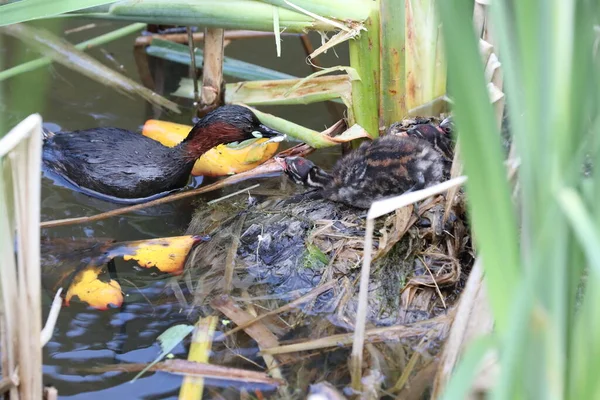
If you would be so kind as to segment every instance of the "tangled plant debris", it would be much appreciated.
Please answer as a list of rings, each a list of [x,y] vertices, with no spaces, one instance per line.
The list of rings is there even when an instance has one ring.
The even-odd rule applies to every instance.
[[[240,328],[220,327],[225,333],[214,345],[235,348],[251,338],[258,343],[262,354],[271,354],[286,367],[284,377],[292,387],[308,391],[308,382],[327,381],[339,388],[349,384],[350,378],[346,363],[355,325],[358,299],[358,281],[364,248],[365,222],[364,211],[320,199],[312,193],[285,193],[282,199],[280,189],[276,195],[267,196],[258,205],[248,206],[244,201],[226,206],[200,207],[188,228],[188,234],[209,234],[212,240],[195,248],[188,259],[186,282],[193,282],[195,310],[210,313],[211,309],[231,317],[228,310],[254,308],[267,315],[243,320]],[[369,368],[379,372],[381,381],[373,390],[405,391],[409,376],[428,373],[430,383],[435,369],[431,365],[447,334],[453,313],[452,309],[464,284],[474,260],[462,194],[451,205],[449,217],[444,220],[445,196],[435,196],[413,206],[408,206],[376,221],[369,294],[366,357]],[[275,338],[266,345],[247,329],[258,325]],[[249,358],[261,363],[258,351]]]

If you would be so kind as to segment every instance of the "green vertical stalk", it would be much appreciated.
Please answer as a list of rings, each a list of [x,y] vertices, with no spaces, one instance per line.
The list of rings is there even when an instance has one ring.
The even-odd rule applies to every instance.
[[[380,67],[381,71],[379,117],[385,126],[402,119],[407,114],[405,94],[405,21],[405,0],[380,0]]]
[[[503,164],[502,147],[493,109],[490,104],[476,38],[471,24],[472,6],[468,0],[438,0],[437,4],[443,27],[449,71],[453,87],[452,93],[455,101],[453,112],[457,125],[465,171],[469,178],[467,185],[467,192],[473,235],[476,240],[479,254],[482,257],[490,303],[495,318],[497,331],[503,336],[509,330],[511,317],[511,304],[516,295],[521,275],[517,223]],[[489,209],[493,204],[493,212]]]
[[[352,98],[353,104],[349,114],[351,123],[357,123],[363,127],[372,137],[378,137],[379,131],[378,111],[379,97],[380,64],[379,55],[380,44],[379,36],[379,0],[373,2],[369,18],[363,23],[367,31],[362,31],[359,37],[349,43],[350,64],[358,73],[361,79],[352,81]]]
[[[406,0],[405,16],[406,54],[405,64],[406,86],[406,106],[409,110],[417,107],[445,94],[446,90],[446,64],[442,46],[440,26],[436,16],[435,7],[435,0]]]
[[[5,115],[6,100],[5,93],[5,84],[0,80],[0,139],[8,132],[8,126]],[[3,71],[5,68],[5,57],[0,57],[0,71]],[[5,41],[4,35],[0,35],[0,48],[5,48],[6,44],[4,43]],[[0,170],[2,167],[0,164]]]

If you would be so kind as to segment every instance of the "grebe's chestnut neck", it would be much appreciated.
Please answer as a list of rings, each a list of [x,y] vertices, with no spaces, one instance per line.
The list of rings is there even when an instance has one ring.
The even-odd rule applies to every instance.
[[[213,110],[197,122],[184,140],[179,146],[183,149],[188,158],[195,160],[211,148],[223,143],[228,143],[260,137],[269,138],[282,135],[281,133],[262,124],[251,110],[245,107],[237,105],[228,105]]]

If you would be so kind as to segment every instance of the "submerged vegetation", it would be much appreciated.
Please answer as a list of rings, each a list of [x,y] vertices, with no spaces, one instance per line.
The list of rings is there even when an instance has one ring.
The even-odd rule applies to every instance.
[[[59,62],[93,79],[174,112],[191,99],[201,113],[223,101],[258,106],[335,102],[344,104],[348,130],[341,121],[322,133],[257,110],[259,120],[307,144],[285,152],[297,154],[383,134],[392,123],[414,116],[438,117],[451,111],[458,131],[450,184],[374,204],[368,214],[305,194],[265,193],[249,200],[242,196],[226,205],[201,204],[195,214],[187,235],[211,234],[212,240],[189,249],[199,236],[182,237],[188,247],[176,251],[179,278],[169,277],[169,287],[195,326],[188,359],[155,363],[150,370],[186,375],[179,398],[200,398],[211,378],[222,380],[228,373],[241,392],[268,393],[277,398],[294,398],[328,389],[366,398],[472,398],[481,394],[498,399],[527,398],[596,398],[600,383],[595,377],[600,351],[599,299],[600,273],[600,211],[595,194],[600,193],[600,177],[593,172],[600,153],[600,79],[599,75],[600,8],[594,0],[528,1],[484,0],[356,0],[341,2],[318,0],[191,0],[57,1],[21,0],[0,6],[0,39],[12,35],[46,56],[0,71],[0,83],[18,79],[51,62]],[[2,265],[3,365],[4,389],[28,399],[41,391],[41,366],[37,355],[26,361],[12,345],[33,346],[17,339],[27,329],[37,347],[41,318],[37,286],[19,279],[18,292],[28,303],[16,305],[14,259],[5,256]],[[28,151],[14,147],[13,136],[0,142],[2,198],[1,252],[11,254],[17,239],[19,268],[34,267],[39,239],[39,211],[35,216],[39,164],[30,162],[28,193],[22,186]],[[350,64],[326,68],[307,77],[297,77],[222,56],[225,42],[253,34],[221,29],[255,29],[272,33],[274,51],[286,58],[280,35],[318,31],[323,37],[322,47],[306,50],[311,64],[324,52],[348,45]],[[85,49],[142,29],[146,24],[204,27],[206,31],[159,32],[157,26],[148,26],[150,39],[139,40],[134,47],[141,85],[82,53]],[[123,299],[112,280],[97,280],[106,263],[127,246],[98,240],[92,247],[82,244],[85,262],[72,272],[62,271],[58,285],[85,299],[86,289],[76,284],[88,279]],[[25,22],[42,18],[80,18],[135,22],[129,26],[75,46]],[[166,94],[151,72],[146,55],[191,66],[193,75]],[[196,190],[172,195],[172,199],[203,193],[234,183],[279,172],[273,161]],[[96,216],[42,222],[44,228],[95,221],[167,202],[161,200]],[[161,336],[163,356],[169,353],[192,329],[190,324]],[[139,255],[157,243],[135,242],[137,264],[165,272],[157,260],[140,260]],[[95,373],[118,371],[146,372],[144,364],[122,364],[97,367]],[[24,307],[35,311],[30,325],[15,313]],[[24,104],[26,95],[12,90],[13,104]],[[509,152],[505,151],[500,131],[509,131]],[[251,81],[223,84],[223,75]],[[203,67],[202,82],[196,81],[196,67]],[[464,193],[460,187],[463,172],[468,178]],[[181,260],[188,253],[185,272],[181,274]],[[205,51],[194,49],[201,36]],[[18,364],[21,383],[14,376]]]

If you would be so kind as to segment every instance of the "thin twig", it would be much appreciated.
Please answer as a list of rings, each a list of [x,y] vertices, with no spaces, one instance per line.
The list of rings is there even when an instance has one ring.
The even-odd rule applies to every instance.
[[[135,43],[135,47],[143,46],[147,46],[152,43],[153,39],[157,39],[171,41],[177,43],[185,43],[189,40],[187,34],[170,34],[160,35],[156,34],[156,35],[141,36],[136,38]],[[269,37],[273,36],[274,32],[268,32],[245,30],[231,30],[229,31],[225,31],[224,36],[224,40],[251,39],[256,38]],[[204,32],[193,33],[194,41],[204,41]],[[281,33],[281,35],[293,36],[297,36],[300,34],[294,33]]]
[[[258,383],[272,385],[278,385],[283,383],[282,381],[269,377],[266,373],[260,372],[196,362],[179,359],[173,359],[157,363],[150,367],[147,371],[161,371],[181,375],[186,375],[221,380],[234,381],[244,383]],[[140,371],[148,366],[144,363],[124,363],[122,364],[113,364],[106,366],[95,367],[83,369],[92,373],[99,373],[111,371],[130,372],[135,372]]]
[[[441,300],[444,308],[447,309],[447,306],[444,300],[444,298],[439,287],[435,278],[430,269],[427,265],[424,259],[420,257],[418,257],[430,275],[432,279],[432,281]]]
[[[148,297],[144,294],[142,290],[130,280],[126,278],[120,277],[120,280],[129,284],[135,288],[138,292],[146,301],[153,309],[153,312],[155,312],[155,308],[154,306]]]
[[[366,320],[368,305],[368,289],[369,283],[372,252],[372,237],[374,229],[374,219],[393,211],[442,192],[466,182],[466,177],[460,177],[428,188],[408,193],[388,199],[377,201],[372,204],[368,212],[367,218],[363,260],[360,277],[360,284],[358,300],[358,308],[356,316],[355,330],[352,350],[351,363],[352,386],[354,390],[360,391],[362,385],[361,381],[362,373],[362,357],[365,338]]]
[[[210,205],[211,205],[221,201],[235,196],[239,194],[244,193],[248,191],[256,188],[260,186],[260,184],[255,184],[255,185],[245,188],[229,194],[213,200],[212,200],[206,203]]]

